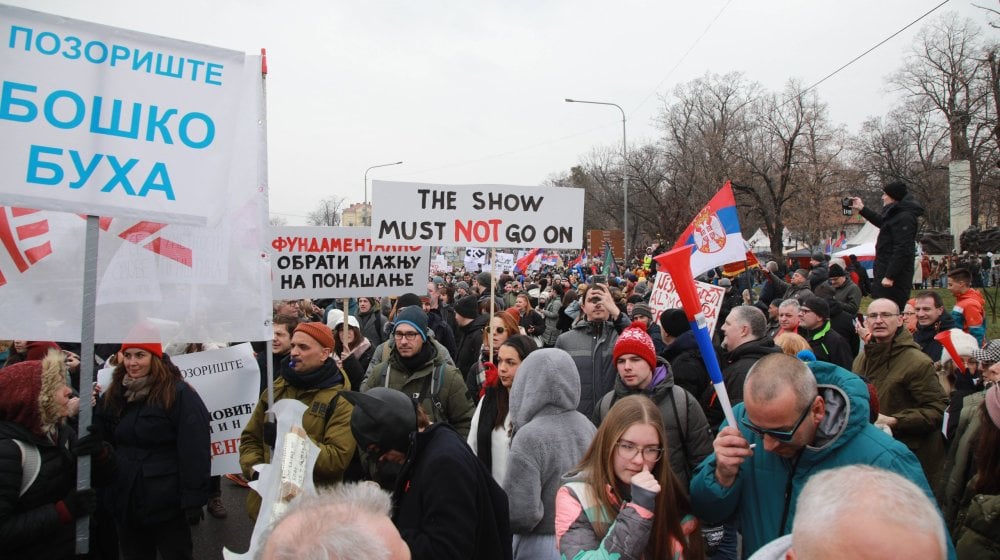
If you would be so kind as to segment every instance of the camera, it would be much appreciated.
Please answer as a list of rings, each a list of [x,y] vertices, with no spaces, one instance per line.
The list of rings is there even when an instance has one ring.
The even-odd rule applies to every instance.
[[[853,198],[849,197],[844,197],[841,202],[842,210],[843,215],[848,216],[852,215],[852,210]]]

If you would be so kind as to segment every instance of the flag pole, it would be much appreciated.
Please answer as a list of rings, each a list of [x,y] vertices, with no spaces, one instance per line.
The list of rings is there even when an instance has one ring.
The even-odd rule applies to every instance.
[[[79,381],[80,407],[78,421],[79,434],[85,434],[92,423],[92,412],[91,397],[93,393],[95,324],[99,230],[99,217],[95,215],[87,215],[85,238],[82,309],[81,362]],[[90,516],[83,516],[76,519],[75,550],[77,554],[85,554],[89,552]],[[83,490],[91,487],[91,456],[83,455],[77,458],[77,490]]]

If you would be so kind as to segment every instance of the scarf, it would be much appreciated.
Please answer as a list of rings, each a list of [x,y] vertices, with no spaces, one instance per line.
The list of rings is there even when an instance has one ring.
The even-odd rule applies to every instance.
[[[406,369],[408,374],[420,370],[422,366],[432,359],[436,351],[433,341],[429,339],[425,341],[423,346],[419,352],[409,358],[398,355],[400,362]],[[394,349],[398,353],[398,349]]]
[[[333,359],[328,358],[320,367],[311,372],[303,373],[299,373],[287,366],[287,360],[282,362],[282,366],[281,375],[289,385],[301,390],[328,388],[343,383],[344,377]]]
[[[139,400],[144,400],[149,394],[152,387],[152,378],[148,375],[138,378],[131,378],[126,374],[122,379],[122,384],[125,389],[124,394],[126,398],[127,402],[133,402]]]

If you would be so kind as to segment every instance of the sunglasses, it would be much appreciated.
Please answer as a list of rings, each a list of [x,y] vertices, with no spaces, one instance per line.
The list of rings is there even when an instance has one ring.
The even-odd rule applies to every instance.
[[[794,435],[810,412],[813,405],[809,404],[802,413],[797,421],[791,429],[787,431],[767,429],[754,425],[748,418],[744,418],[740,421],[745,427],[762,438],[766,435],[771,437],[776,440],[783,443],[787,443],[792,440]]]
[[[501,326],[499,326],[492,330],[493,334],[504,334],[505,332],[505,327]],[[489,326],[483,328],[483,332],[489,333],[491,330]]]

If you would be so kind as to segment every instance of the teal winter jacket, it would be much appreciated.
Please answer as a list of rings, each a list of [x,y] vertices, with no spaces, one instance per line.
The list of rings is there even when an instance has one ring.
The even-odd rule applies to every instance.
[[[690,486],[693,513],[707,525],[719,524],[734,514],[738,514],[743,536],[743,552],[745,558],[770,541],[791,532],[797,498],[810,476],[827,469],[854,464],[871,465],[897,473],[918,485],[933,502],[934,497],[917,459],[907,447],[869,423],[868,391],[864,382],[856,374],[829,363],[809,361],[808,365],[816,377],[820,394],[826,402],[826,414],[818,427],[815,441],[801,452],[797,463],[765,451],[762,438],[740,425],[746,414],[743,402],[734,407],[734,414],[742,435],[751,444],[757,443],[753,456],[744,461],[732,486],[728,488],[721,486],[715,478],[716,459],[714,453],[708,456],[694,472]],[[780,523],[786,507],[788,512],[784,527]],[[954,550],[949,541],[949,557],[954,559]]]

